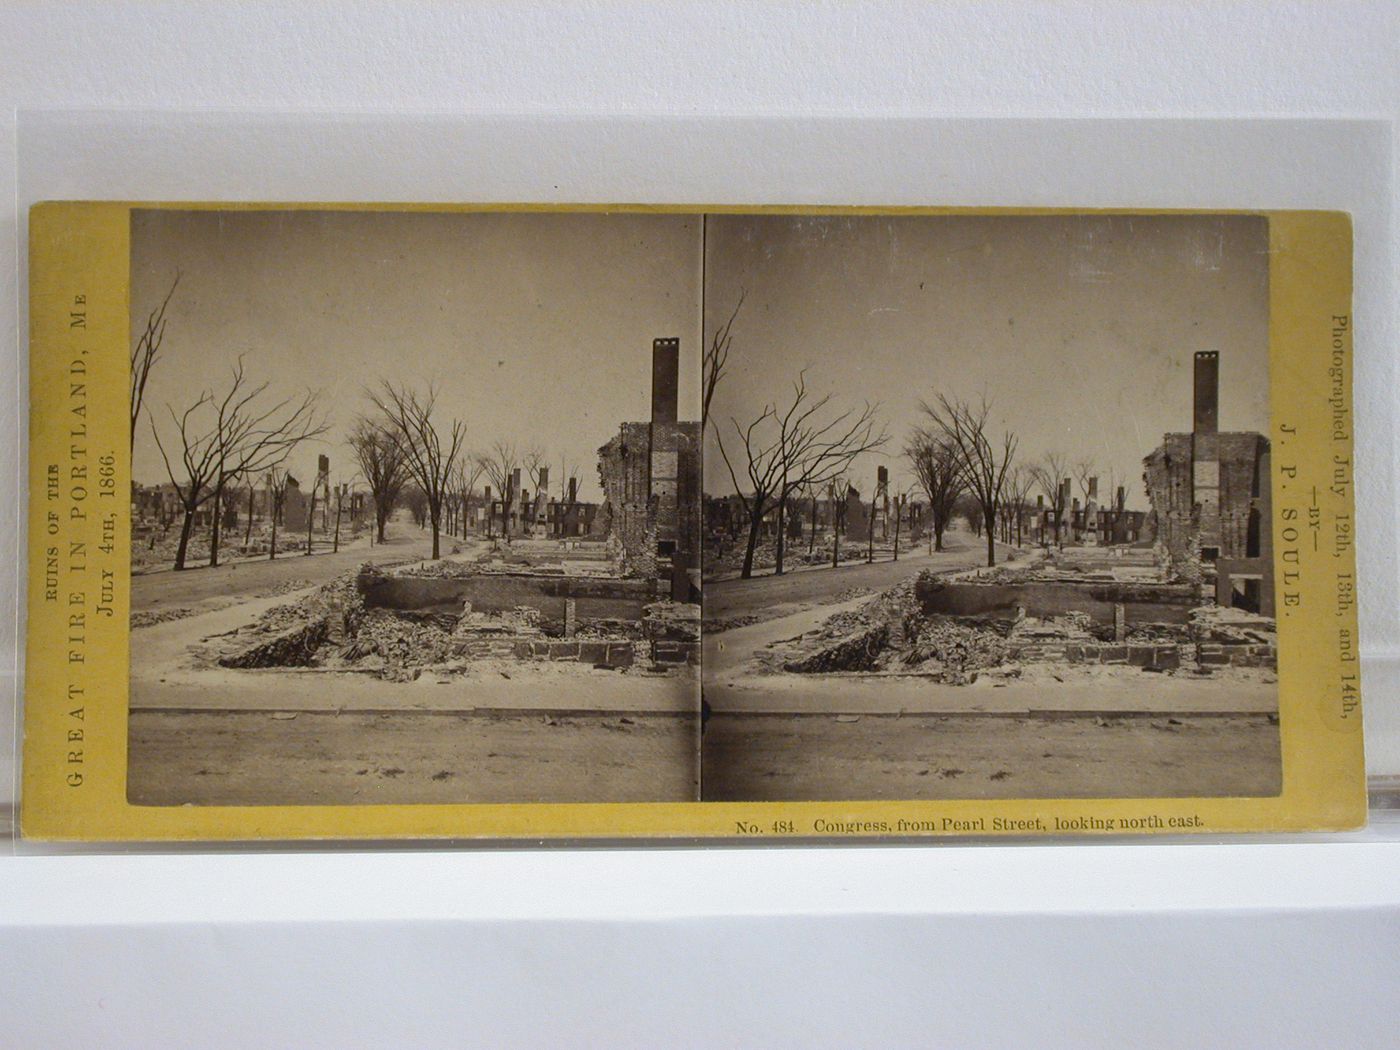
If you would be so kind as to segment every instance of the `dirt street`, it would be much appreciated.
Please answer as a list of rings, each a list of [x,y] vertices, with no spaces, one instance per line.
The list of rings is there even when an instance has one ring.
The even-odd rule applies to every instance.
[[[753,616],[763,619],[786,615],[812,606],[835,602],[845,593],[854,589],[874,591],[887,588],[923,570],[950,571],[972,568],[985,564],[985,542],[967,533],[950,532],[945,537],[945,551],[929,555],[926,547],[902,554],[898,561],[887,560],[870,563],[847,563],[839,567],[803,568],[788,572],[781,576],[765,575],[746,580],[734,579],[706,583],[704,589],[704,619],[708,623]],[[999,557],[1004,558],[1010,549],[999,547]]]
[[[703,797],[707,801],[1072,798],[1229,796],[1271,796],[1281,791],[1278,727],[1265,715],[1192,716],[1142,715],[1128,717],[951,715],[947,716],[746,714],[728,715],[717,712],[708,720],[703,739]]]
[[[180,572],[165,570],[132,576],[131,608],[133,612],[213,606],[234,599],[264,596],[295,580],[318,585],[366,562],[387,566],[425,559],[431,554],[431,533],[409,523],[391,522],[385,543],[370,546],[363,539],[334,553],[318,553],[308,557],[300,553],[281,554],[275,559],[230,561],[215,568],[200,565]],[[451,549],[450,542],[444,541],[447,550]]]
[[[696,719],[693,715],[614,712],[563,716],[540,713],[465,714],[461,713],[203,712],[133,711],[130,724],[128,798],[137,805],[233,805],[690,801],[697,793]]]

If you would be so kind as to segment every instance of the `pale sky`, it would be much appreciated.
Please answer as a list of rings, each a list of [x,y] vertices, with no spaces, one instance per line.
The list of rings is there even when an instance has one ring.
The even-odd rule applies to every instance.
[[[1034,461],[1050,450],[1097,460],[1104,495],[1110,468],[1127,485],[1129,507],[1146,509],[1140,463],[1166,432],[1191,430],[1193,354],[1200,349],[1220,352],[1220,429],[1268,431],[1268,220],[1241,216],[986,216],[812,217],[808,216],[709,216],[706,234],[707,333],[727,319],[742,289],[748,295],[734,327],[729,370],[712,402],[711,421],[726,427],[726,449],[733,434],[730,416],[747,424],[768,400],[786,397],[800,368],[808,367],[808,387],[845,405],[879,401],[892,438],[885,455],[894,485],[914,482],[901,457],[905,439],[919,415],[918,402],[939,393],[992,398],[996,417],[1020,436],[1020,459]],[[706,451],[706,490],[717,494],[734,488],[710,438]],[[867,496],[874,485],[876,458],[855,467],[853,482]]]
[[[1140,463],[1165,432],[1190,430],[1192,354],[1199,349],[1221,353],[1220,429],[1267,431],[1268,220],[1242,216],[709,216],[703,233],[698,215],[137,210],[132,219],[132,338],[180,271],[161,356],[146,394],[147,409],[168,429],[167,402],[181,408],[207,386],[223,384],[237,356],[280,397],[320,389],[334,426],[325,440],[295,453],[292,473],[310,478],[318,452],[330,453],[335,481],[355,473],[343,435],[365,405],[361,388],[385,376],[418,386],[439,384],[442,415],[466,421],[469,447],[485,451],[498,438],[547,450],[556,491],[562,455],[578,467],[583,499],[599,499],[595,453],[623,421],[649,418],[651,340],[659,336],[681,337],[681,418],[699,418],[701,282],[708,335],[728,317],[742,288],[748,295],[735,326],[729,369],[712,405],[712,423],[748,422],[768,400],[786,397],[799,369],[808,367],[808,387],[843,406],[878,400],[892,439],[884,454],[856,464],[852,481],[868,495],[878,461],[886,461],[898,488],[913,482],[900,452],[923,399],[942,393],[993,399],[997,418],[1020,435],[1020,460],[1032,463],[1049,450],[1096,460],[1105,496],[1110,473],[1128,485],[1129,506],[1145,507]],[[144,483],[166,480],[146,419],[136,434],[134,477]],[[706,452],[706,490],[720,494],[733,488],[710,439]]]
[[[336,482],[356,472],[343,438],[357,413],[367,410],[361,389],[383,377],[425,388],[429,380],[439,383],[441,414],[465,420],[470,448],[485,450],[499,438],[548,451],[552,490],[558,492],[561,454],[578,466],[582,499],[599,500],[595,452],[626,421],[650,418],[651,340],[672,335],[682,339],[680,418],[699,419],[699,219],[688,215],[137,210],[132,217],[131,321],[134,341],[177,272],[183,276],[170,306],[162,354],[147,388],[146,405],[166,435],[172,432],[166,402],[182,408],[208,386],[221,387],[240,352],[250,376],[268,379],[278,397],[319,389],[334,425],[324,442],[299,449],[288,466],[302,480],[314,476],[316,454],[329,452]],[[147,418],[136,432],[134,478],[148,484],[167,480]]]

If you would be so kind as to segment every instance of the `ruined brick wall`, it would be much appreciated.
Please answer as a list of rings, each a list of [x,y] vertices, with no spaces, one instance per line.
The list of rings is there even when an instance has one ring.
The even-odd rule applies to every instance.
[[[1220,517],[1221,557],[1242,558],[1246,556],[1249,514],[1255,498],[1256,478],[1259,486],[1267,485],[1270,480],[1259,471],[1261,457],[1268,449],[1268,440],[1254,432],[1219,434],[1220,466]]]
[[[1157,537],[1166,550],[1175,575],[1190,575],[1190,566],[1199,559],[1203,533],[1210,536],[1221,558],[1242,558],[1246,556],[1249,514],[1256,498],[1256,480],[1259,488],[1270,483],[1260,470],[1261,459],[1268,450],[1268,440],[1254,432],[1234,432],[1211,436],[1219,467],[1218,513],[1210,521],[1203,521],[1193,490],[1192,434],[1165,434],[1163,444],[1144,459],[1144,481],[1155,518]]]
[[[605,499],[601,517],[607,535],[616,538],[622,546],[625,571],[632,575],[653,577],[656,573],[656,531],[649,490],[650,424],[622,423],[619,433],[598,450],[598,467],[600,483]]]

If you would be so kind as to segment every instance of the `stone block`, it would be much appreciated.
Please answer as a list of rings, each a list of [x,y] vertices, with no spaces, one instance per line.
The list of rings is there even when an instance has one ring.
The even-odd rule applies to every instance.
[[[1180,653],[1176,646],[1165,646],[1156,648],[1152,667],[1164,670],[1174,670],[1180,668]]]
[[[607,642],[593,641],[577,643],[578,655],[580,662],[596,664],[607,662],[608,648]]]
[[[1198,654],[1198,662],[1203,665],[1222,666],[1230,664],[1231,660],[1229,654],[1222,652],[1202,652]]]
[[[1153,666],[1155,647],[1146,645],[1128,645],[1127,650],[1127,661],[1129,665],[1141,667]]]
[[[1099,662],[1107,664],[1122,664],[1128,662],[1128,647],[1124,645],[1106,645],[1099,648],[1098,653]]]

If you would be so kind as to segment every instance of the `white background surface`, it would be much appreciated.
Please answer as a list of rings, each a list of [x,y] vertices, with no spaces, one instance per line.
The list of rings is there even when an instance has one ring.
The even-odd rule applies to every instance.
[[[99,6],[38,4],[0,11],[1,196],[181,196],[198,179],[220,178],[228,196],[288,198],[611,199],[1091,204],[1076,190],[1194,188],[1223,206],[1323,205],[1355,210],[1366,271],[1358,285],[1359,426],[1365,429],[1363,547],[1368,722],[1394,727],[1394,543],[1394,140],[1390,126],[1400,111],[1400,14],[1394,4],[603,4]],[[0,862],[0,1045],[216,1046],[497,1045],[1395,1046],[1392,997],[1400,978],[1400,853],[1380,827],[1363,837],[1304,845],[1186,845],[765,851],[653,851],[16,857]],[[1098,124],[1059,141],[1041,125],[1041,148],[1008,172],[1018,128],[882,125],[871,117],[1377,118],[1387,126],[1274,127],[1164,152],[1161,130]],[[17,385],[0,408],[0,608],[13,609],[18,468],[18,211],[5,209],[0,317],[9,328],[0,367]],[[91,122],[92,149],[43,133],[83,125],[35,110],[223,110],[203,121],[119,117]],[[462,130],[461,116],[492,117],[501,139],[434,139],[435,115]],[[362,121],[314,120],[289,144],[287,112],[362,113]],[[764,117],[764,125],[684,123],[714,117]],[[811,120],[861,117],[830,132]],[[21,121],[35,151],[18,153]],[[562,117],[608,119],[544,127]]]

